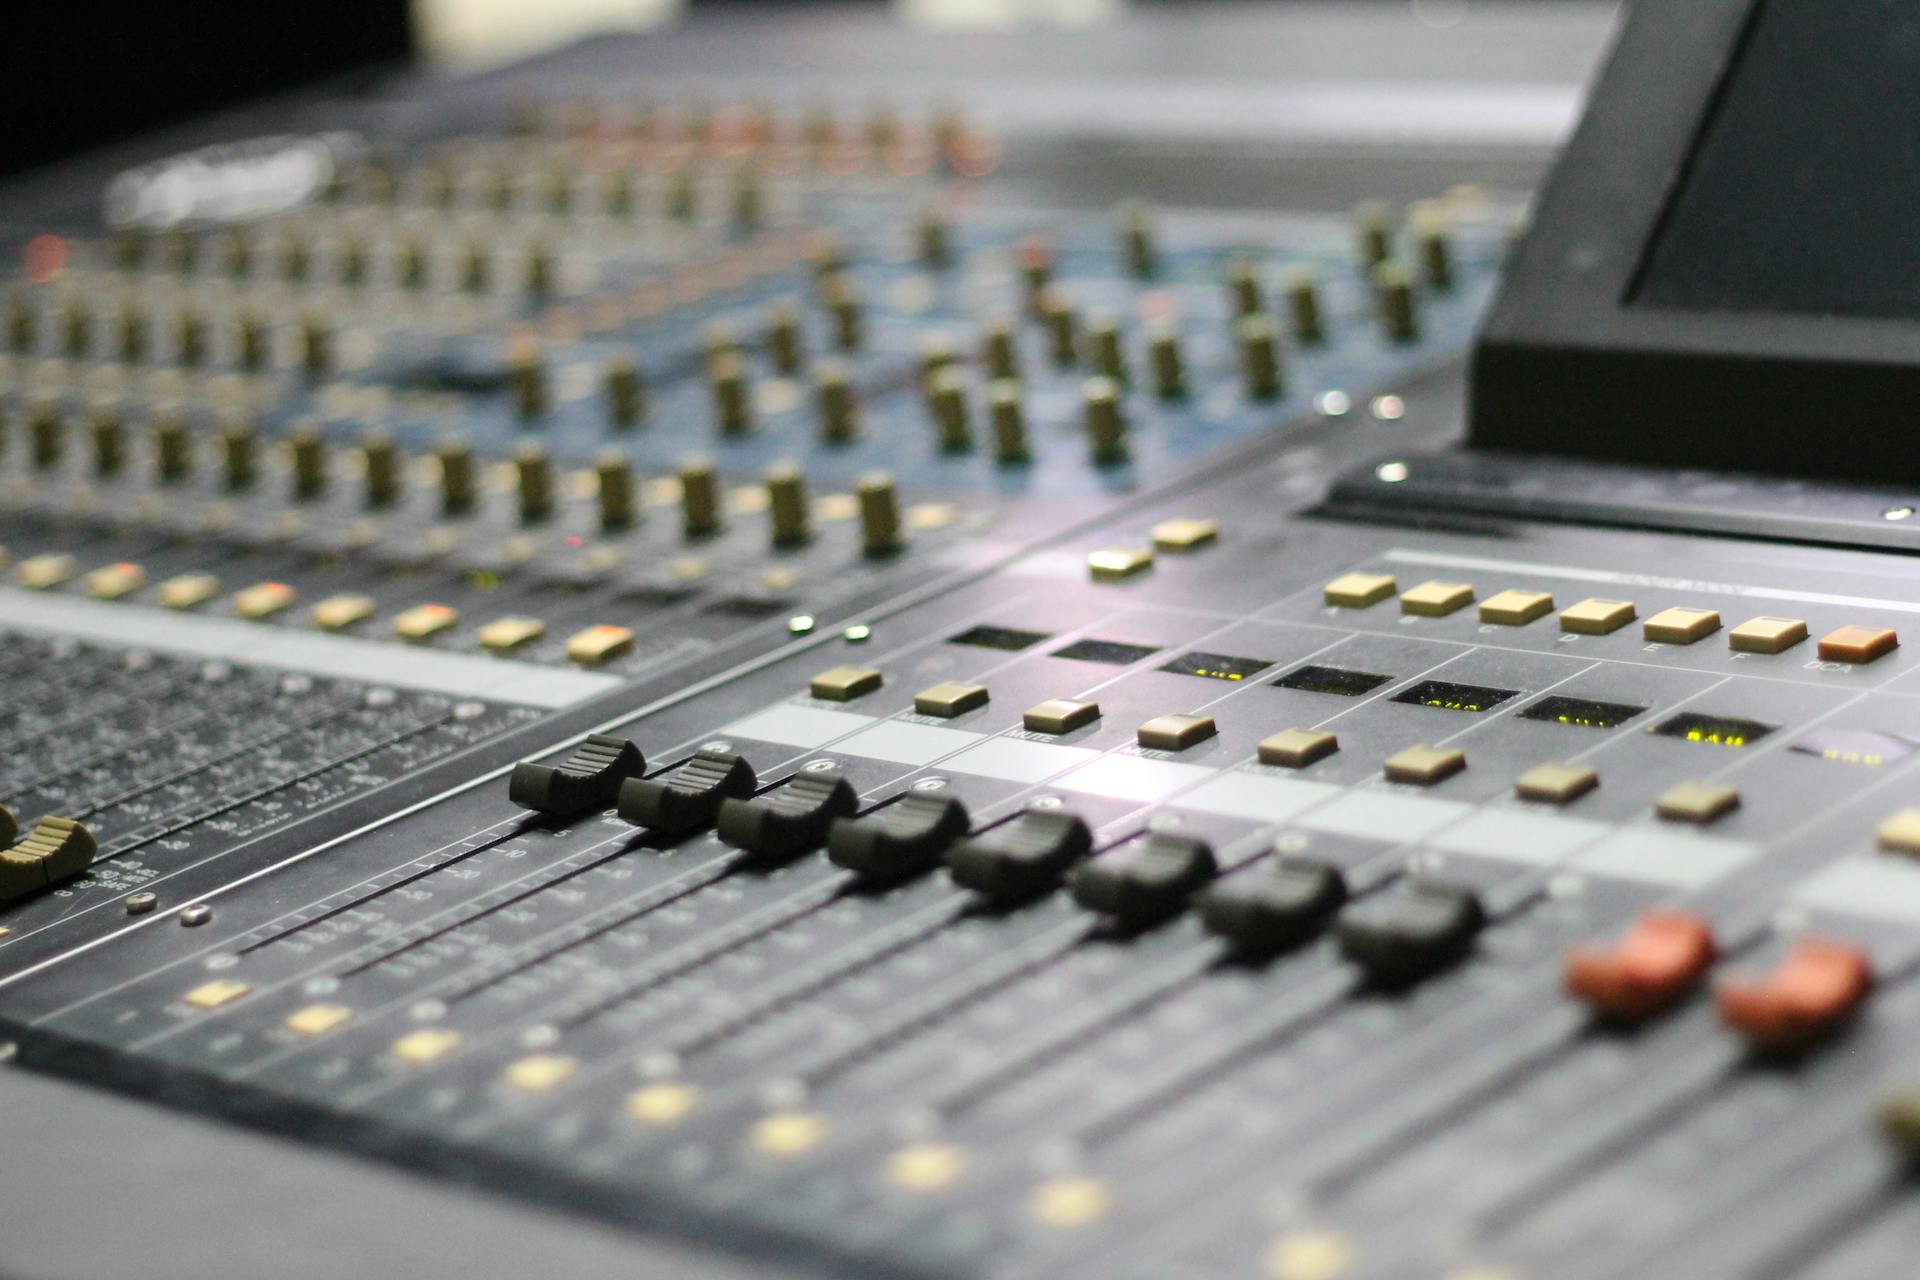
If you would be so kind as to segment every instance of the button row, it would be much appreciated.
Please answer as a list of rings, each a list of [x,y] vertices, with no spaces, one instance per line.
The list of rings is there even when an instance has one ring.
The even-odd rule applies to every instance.
[[[1472,585],[1431,579],[1401,592],[1393,576],[1357,572],[1341,576],[1325,585],[1322,598],[1331,607],[1367,609],[1398,593],[1403,614],[1441,618],[1460,611],[1476,599]],[[1876,660],[1898,647],[1898,634],[1889,629],[1847,624],[1819,639],[1817,650],[1821,661],[1861,664]],[[1804,620],[1759,615],[1728,631],[1729,648],[1738,651],[1777,655],[1809,638],[1809,628]],[[1716,610],[1675,606],[1644,620],[1641,630],[1646,641],[1677,645],[1691,645],[1721,630],[1723,620]],[[1559,611],[1560,629],[1576,634],[1605,635],[1620,629],[1639,617],[1632,601],[1588,597]],[[1479,603],[1479,617],[1483,624],[1525,626],[1554,611],[1554,598],[1548,594],[1508,588]]]

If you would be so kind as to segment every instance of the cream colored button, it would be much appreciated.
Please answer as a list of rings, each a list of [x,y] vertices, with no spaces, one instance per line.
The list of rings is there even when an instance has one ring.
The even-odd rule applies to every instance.
[[[216,979],[194,987],[182,997],[184,1003],[199,1008],[209,1009],[221,1007],[236,1000],[249,993],[251,989],[247,983],[225,979]]]
[[[626,1109],[629,1117],[637,1122],[655,1127],[666,1127],[678,1122],[693,1111],[699,1102],[700,1094],[698,1088],[685,1083],[662,1081],[645,1085],[628,1095]]]
[[[1164,751],[1181,751],[1217,735],[1217,725],[1211,717],[1178,714],[1158,716],[1141,725],[1136,733],[1139,746]]]
[[[889,1159],[887,1166],[888,1177],[895,1185],[907,1190],[926,1193],[943,1190],[958,1180],[966,1169],[966,1157],[961,1148],[949,1144],[925,1143],[904,1148]]]
[[[1113,1207],[1113,1195],[1107,1184],[1095,1178],[1080,1176],[1061,1176],[1040,1184],[1030,1198],[1029,1213],[1038,1223],[1058,1229],[1072,1229],[1085,1226],[1107,1215]]]
[[[417,1065],[424,1064],[440,1059],[458,1047],[462,1038],[458,1032],[448,1028],[424,1027],[406,1034],[395,1041],[391,1048],[392,1055],[402,1061]]]
[[[1150,532],[1154,547],[1159,550],[1174,553],[1184,553],[1197,550],[1217,541],[1218,527],[1214,520],[1194,518],[1173,518],[1154,525]]]
[[[1551,612],[1555,604],[1550,594],[1509,589],[1500,592],[1479,605],[1479,619],[1486,623],[1511,626],[1521,626],[1532,622]]]
[[[1424,786],[1434,785],[1464,770],[1467,762],[1464,752],[1456,749],[1445,749],[1428,746],[1414,746],[1401,751],[1384,761],[1384,775],[1389,781]]]
[[[1562,610],[1559,615],[1560,628],[1564,631],[1582,634],[1601,635],[1613,632],[1633,621],[1638,614],[1632,602],[1597,598],[1588,598]]]
[[[768,1116],[757,1123],[752,1130],[753,1144],[766,1155],[781,1157],[798,1156],[818,1146],[827,1136],[830,1127],[825,1117],[816,1112],[788,1112]]]
[[[1432,580],[1409,589],[1400,596],[1402,613],[1424,616],[1444,616],[1454,613],[1473,601],[1473,590],[1471,585]]]
[[[582,665],[595,665],[615,658],[629,651],[633,644],[633,634],[629,629],[611,624],[602,624],[583,629],[570,637],[567,643],[567,654],[570,660]]]
[[[1560,805],[1567,804],[1597,787],[1599,778],[1596,770],[1590,767],[1548,763],[1530,768],[1515,781],[1515,792],[1521,799]]]
[[[1327,583],[1323,592],[1325,604],[1348,608],[1363,608],[1372,606],[1392,596],[1397,589],[1396,579],[1389,575],[1378,575],[1363,573],[1350,573]]]
[[[352,1010],[340,1004],[321,1003],[308,1006],[295,1012],[285,1020],[286,1029],[302,1035],[321,1035],[344,1024],[352,1018]]]
[[[251,620],[260,620],[270,617],[291,607],[297,600],[297,594],[287,583],[265,582],[243,589],[233,597],[234,612],[239,616]]]
[[[310,611],[313,621],[324,629],[332,631],[342,630],[362,622],[373,616],[376,610],[376,603],[371,597],[363,595],[337,595],[314,604]]]
[[[542,1053],[521,1058],[508,1066],[504,1076],[506,1082],[516,1088],[530,1092],[544,1092],[557,1087],[570,1078],[579,1069],[577,1060],[568,1056]]]
[[[816,698],[835,701],[848,701],[881,689],[884,675],[876,669],[846,665],[831,668],[813,677],[809,683],[809,693]]]
[[[415,642],[423,641],[452,629],[458,625],[459,616],[457,610],[449,606],[429,603],[409,608],[394,618],[393,627],[395,634],[404,639]]]
[[[105,600],[117,600],[142,588],[147,583],[147,576],[143,568],[136,564],[123,562],[103,566],[88,573],[83,581],[87,593],[95,598]]]
[[[1334,753],[1338,748],[1337,736],[1331,733],[1295,728],[1281,731],[1262,740],[1257,747],[1259,761],[1264,764],[1292,768],[1303,767]]]
[[[1907,809],[1895,813],[1881,824],[1877,831],[1877,845],[1884,851],[1920,856],[1920,809]]]
[[[990,691],[982,685],[953,682],[944,682],[917,693],[914,700],[915,711],[922,715],[951,718],[987,705]]]
[[[1050,734],[1064,734],[1081,728],[1100,718],[1101,712],[1098,703],[1068,699],[1049,699],[1028,709],[1023,716],[1024,728],[1032,732]]]
[[[1153,568],[1153,555],[1149,551],[1124,548],[1111,548],[1094,552],[1088,556],[1088,567],[1091,578],[1096,581],[1120,581],[1136,576]]]
[[[166,608],[181,610],[193,608],[216,597],[221,589],[218,579],[209,574],[185,574],[170,578],[161,583],[158,589],[159,603]]]
[[[1659,796],[1655,805],[1656,814],[1665,820],[1698,823],[1711,822],[1739,806],[1738,791],[1733,786],[1695,782],[1683,782],[1668,789]]]
[[[1805,640],[1809,634],[1807,625],[1803,620],[1766,616],[1760,616],[1747,621],[1729,631],[1728,640],[1731,650],[1775,655]]]
[[[1692,644],[1721,628],[1721,618],[1717,611],[1673,606],[1647,619],[1643,625],[1643,637],[1649,641],[1679,645]]]
[[[24,587],[36,590],[47,590],[59,586],[72,578],[78,568],[72,555],[53,553],[33,556],[21,561],[16,570],[17,581]]]
[[[508,652],[535,641],[544,636],[546,629],[544,622],[538,619],[525,617],[505,617],[485,624],[479,629],[478,640],[482,647],[492,652]]]
[[[1821,638],[1818,644],[1818,655],[1821,660],[1858,664],[1874,661],[1898,647],[1898,637],[1894,631],[1857,625],[1848,625],[1829,633]]]

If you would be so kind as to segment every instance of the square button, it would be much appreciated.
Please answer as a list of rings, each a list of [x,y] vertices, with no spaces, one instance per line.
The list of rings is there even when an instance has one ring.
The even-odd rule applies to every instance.
[[[1920,856],[1920,809],[1906,809],[1892,815],[1879,826],[1877,833],[1877,845],[1884,851]]]
[[[216,597],[220,591],[219,580],[210,574],[185,574],[170,578],[161,583],[158,592],[159,603],[164,607],[177,610],[191,609]]]
[[[1673,607],[1663,610],[1646,620],[1643,626],[1643,637],[1649,641],[1679,645],[1692,644],[1720,629],[1721,619],[1717,611],[1682,607]]]
[[[394,1057],[411,1064],[425,1064],[436,1060],[452,1052],[461,1042],[461,1034],[448,1028],[425,1027],[406,1034],[393,1043],[391,1050]]]
[[[295,591],[288,585],[276,582],[264,582],[244,589],[236,594],[233,599],[234,612],[240,617],[251,620],[262,620],[291,607],[297,599]]]
[[[1203,548],[1217,540],[1218,526],[1214,520],[1191,518],[1173,518],[1154,525],[1150,532],[1154,547],[1159,550],[1174,553],[1187,553]]]
[[[949,682],[944,682],[917,693],[914,700],[915,711],[922,715],[951,718],[987,705],[990,691],[983,685]]]
[[[1445,616],[1454,613],[1473,601],[1473,590],[1471,585],[1434,580],[1420,584],[1402,593],[1400,600],[1402,613],[1426,616]]]
[[[1479,615],[1482,622],[1501,625],[1518,626],[1533,622],[1551,612],[1555,604],[1550,594],[1509,589],[1502,591],[1480,604]]]
[[[1895,631],[1848,624],[1820,638],[1818,645],[1818,655],[1821,660],[1859,664],[1874,661],[1898,647],[1898,638]]]
[[[1378,575],[1363,573],[1350,573],[1327,583],[1324,589],[1325,604],[1348,608],[1365,608],[1381,602],[1394,594],[1397,589],[1396,579],[1389,575]]]
[[[1101,712],[1097,703],[1070,699],[1049,699],[1027,710],[1023,717],[1023,725],[1028,731],[1049,734],[1064,734],[1081,728],[1100,718]]]
[[[1424,786],[1434,785],[1464,770],[1467,762],[1463,751],[1425,746],[1414,746],[1401,751],[1384,761],[1384,775],[1389,781]]]
[[[1559,618],[1561,630],[1580,634],[1603,635],[1620,629],[1635,619],[1637,612],[1632,602],[1589,597],[1560,611]]]
[[[1749,620],[1732,629],[1728,634],[1729,648],[1738,651],[1771,654],[1777,654],[1805,640],[1809,634],[1807,625],[1803,620],[1768,616],[1760,616]]]
[[[884,683],[882,673],[876,669],[846,665],[833,667],[813,677],[809,683],[809,693],[815,698],[834,701],[849,701],[880,689]]]
[[[1153,567],[1153,554],[1149,551],[1125,548],[1110,548],[1091,553],[1088,558],[1088,567],[1091,578],[1096,581],[1118,581],[1131,578],[1147,571]]]
[[[1184,750],[1217,735],[1217,724],[1209,717],[1180,714],[1171,714],[1157,717],[1140,726],[1137,732],[1137,740],[1142,747],[1167,751]]]
[[[16,571],[17,579],[22,586],[36,590],[48,590],[63,584],[73,576],[77,569],[76,560],[70,555],[54,553],[34,556],[20,562]]]
[[[1692,782],[1684,782],[1671,787],[1659,796],[1655,805],[1656,815],[1667,820],[1701,824],[1710,822],[1739,807],[1739,795],[1735,788],[1727,785]]]
[[[1334,753],[1338,748],[1337,736],[1331,733],[1302,729],[1287,729],[1263,739],[1258,745],[1258,758],[1263,764],[1295,768],[1303,767]]]
[[[352,1011],[344,1005],[323,1003],[309,1006],[295,1012],[286,1019],[285,1025],[289,1031],[304,1035],[319,1035],[338,1027],[351,1019]]]
[[[371,597],[363,595],[336,595],[316,603],[310,611],[312,619],[318,626],[331,631],[343,630],[362,622],[373,616],[376,609],[375,601]]]
[[[1533,767],[1522,774],[1515,782],[1515,792],[1522,799],[1560,805],[1567,804],[1597,787],[1599,780],[1597,771],[1591,767],[1549,763]]]
[[[484,624],[478,632],[478,640],[482,647],[493,652],[508,652],[540,639],[547,631],[544,622],[538,619],[525,617],[506,617]]]
[[[586,628],[574,634],[567,642],[567,654],[570,660],[582,665],[592,666],[613,659],[629,651],[633,645],[633,634],[629,629],[611,624],[603,624]]]
[[[187,992],[182,998],[185,1003],[198,1008],[209,1009],[221,1007],[247,994],[251,989],[248,984],[234,980],[216,979],[202,984]]]
[[[102,600],[117,600],[135,592],[147,583],[147,574],[138,564],[122,562],[100,567],[88,573],[85,578],[85,587],[89,595]]]
[[[558,1087],[571,1077],[578,1069],[578,1061],[570,1057],[552,1054],[533,1054],[515,1061],[506,1069],[505,1078],[510,1085],[528,1092],[542,1092]]]
[[[458,626],[458,611],[449,606],[438,604],[424,604],[407,609],[395,617],[393,623],[395,634],[409,641],[424,641]]]

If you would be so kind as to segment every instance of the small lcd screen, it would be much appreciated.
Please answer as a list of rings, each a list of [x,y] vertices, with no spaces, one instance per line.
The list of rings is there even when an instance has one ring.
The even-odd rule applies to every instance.
[[[1049,633],[991,625],[981,625],[949,638],[949,643],[1009,651],[1023,650],[1048,638]]]
[[[1680,713],[1652,728],[1653,733],[1692,742],[1729,747],[1745,747],[1772,732],[1774,727],[1749,719],[1698,713]]]
[[[1790,748],[1793,752],[1816,756],[1825,760],[1867,767],[1878,767],[1906,758],[1916,750],[1916,739],[1868,730],[1824,730],[1810,733],[1793,743]]]
[[[1393,702],[1425,706],[1479,714],[1517,695],[1518,691],[1433,680],[1426,680],[1394,696]]]
[[[1223,654],[1194,651],[1183,654],[1162,666],[1160,670],[1180,674],[1233,682],[1241,681],[1266,669],[1272,664],[1265,660],[1230,656]]]
[[[1362,696],[1389,682],[1393,677],[1387,675],[1325,666],[1309,665],[1295,669],[1272,682],[1276,686],[1318,693],[1349,697]]]
[[[1614,728],[1643,713],[1647,708],[1642,706],[1553,695],[1541,699],[1518,712],[1519,718],[1597,729]]]
[[[1157,652],[1157,646],[1147,646],[1095,639],[1088,639],[1075,642],[1053,652],[1053,657],[1111,665],[1128,665],[1141,660]]]

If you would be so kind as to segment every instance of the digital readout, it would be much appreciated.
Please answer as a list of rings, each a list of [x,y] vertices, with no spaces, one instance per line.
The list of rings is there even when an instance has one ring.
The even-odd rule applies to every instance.
[[[1073,660],[1114,665],[1128,665],[1150,656],[1157,651],[1157,647],[1094,639],[1087,639],[1075,642],[1053,652],[1051,656]]]
[[[1584,699],[1559,695],[1551,695],[1534,702],[1517,713],[1520,718],[1597,729],[1612,729],[1645,712],[1647,708],[1643,706]]]
[[[1745,747],[1772,732],[1774,726],[1743,718],[1686,712],[1673,716],[1653,728],[1650,732],[1691,742],[1730,747]]]
[[[1317,693],[1349,697],[1362,696],[1389,682],[1393,677],[1382,674],[1308,664],[1273,680],[1275,686]]]
[[[1916,740],[1881,732],[1864,730],[1824,730],[1810,733],[1793,743],[1789,749],[1797,753],[1813,755],[1825,760],[1867,767],[1877,767],[1900,760],[1912,754],[1916,748]]]
[[[1516,696],[1519,691],[1454,683],[1428,679],[1394,696],[1393,702],[1474,713],[1483,712]]]
[[[992,625],[980,625],[949,638],[949,643],[1009,651],[1023,650],[1050,637],[1049,633]]]
[[[1265,660],[1237,657],[1223,654],[1196,651],[1183,654],[1159,668],[1163,671],[1231,682],[1241,681],[1268,668],[1272,664]]]

